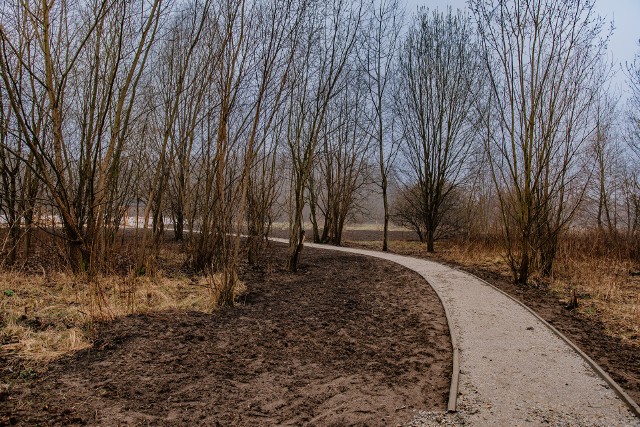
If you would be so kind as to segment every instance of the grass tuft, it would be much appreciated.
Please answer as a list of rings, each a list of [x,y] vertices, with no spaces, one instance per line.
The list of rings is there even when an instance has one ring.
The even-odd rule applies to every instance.
[[[0,272],[0,281],[4,288],[13,291],[0,293],[0,354],[12,353],[27,361],[46,363],[64,354],[86,348],[91,345],[91,324],[96,321],[112,320],[117,317],[137,313],[146,313],[154,311],[174,310],[210,312],[216,308],[219,286],[219,278],[215,276],[190,277],[182,276],[164,277],[161,272],[151,276],[138,276],[134,274],[124,276],[106,276],[89,279],[78,277],[64,273],[33,275],[16,272]],[[247,289],[240,281],[233,293],[236,297]]]

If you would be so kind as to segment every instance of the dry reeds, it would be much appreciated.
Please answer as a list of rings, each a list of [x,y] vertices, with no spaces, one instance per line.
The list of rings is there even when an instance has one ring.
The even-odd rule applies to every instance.
[[[13,272],[2,272],[0,276],[0,314],[0,351],[14,353],[25,359],[45,363],[63,354],[90,346],[91,324],[96,321],[111,320],[119,316],[165,310],[177,310],[211,312],[217,305],[218,280],[215,275],[192,278],[186,277],[138,276],[133,272],[125,276],[106,276],[89,278],[63,273],[36,276]],[[240,283],[233,292],[236,297],[245,289],[244,284]]]
[[[553,282],[554,288],[560,295],[565,296],[569,289],[574,289],[581,297],[581,312],[586,315],[597,315],[607,327],[609,333],[640,345],[640,314],[638,308],[640,300],[640,277],[633,273],[638,270],[636,246],[637,242],[618,236],[611,236],[593,231],[593,233],[571,233],[565,239],[558,257]]]

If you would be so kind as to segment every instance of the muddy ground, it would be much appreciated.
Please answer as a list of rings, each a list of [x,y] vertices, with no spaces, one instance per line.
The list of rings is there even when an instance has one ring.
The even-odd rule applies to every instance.
[[[416,274],[388,262],[329,251],[305,249],[298,275],[283,271],[285,248],[275,244],[258,269],[245,267],[242,277],[249,289],[236,308],[219,310],[211,314],[174,312],[129,316],[97,327],[94,347],[53,363],[46,372],[30,377],[3,369],[4,380],[13,386],[0,394],[0,425],[245,425],[395,425],[408,423],[419,410],[445,410],[451,372],[451,346],[444,312],[433,290]],[[10,359],[1,361],[10,367]]]

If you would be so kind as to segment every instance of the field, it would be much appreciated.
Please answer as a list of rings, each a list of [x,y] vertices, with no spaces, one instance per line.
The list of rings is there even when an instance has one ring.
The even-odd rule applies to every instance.
[[[150,276],[136,277],[132,287],[130,275],[100,278],[102,295],[98,300],[89,285],[62,273],[44,275],[5,273],[15,293],[2,296],[4,314],[0,406],[0,424],[16,425],[123,424],[168,425],[221,424],[225,425],[336,424],[396,425],[409,422],[419,410],[445,410],[451,372],[451,346],[444,312],[434,292],[418,275],[387,262],[317,250],[305,250],[297,275],[284,271],[286,246],[273,244],[257,267],[242,266],[243,291],[236,307],[212,311],[216,285],[181,268],[177,244],[165,243],[160,267]]]
[[[168,240],[163,243],[155,263],[143,274],[131,274],[125,246],[112,274],[90,279],[69,274],[42,251],[18,270],[1,272],[1,348],[0,422],[25,426],[46,421],[62,425],[83,422],[108,425],[107,420],[162,425],[226,420],[232,424],[268,424],[294,422],[389,424],[409,421],[417,409],[444,409],[451,366],[450,343],[442,309],[434,293],[419,277],[390,263],[320,250],[304,250],[300,271],[295,275],[284,271],[286,247],[273,244],[256,267],[243,264],[236,308],[216,310],[217,276],[198,275],[186,267],[182,244]],[[553,279],[534,278],[530,286],[513,286],[501,246],[496,239],[438,242],[435,254],[429,254],[409,231],[396,228],[391,231],[390,251],[402,254],[433,259],[471,272],[521,300],[573,340],[596,361],[636,400],[640,400],[639,279],[636,265],[612,245],[576,236],[563,246]],[[373,226],[357,226],[345,231],[345,245],[380,249],[380,231]],[[287,231],[276,227],[273,235],[284,236]],[[575,294],[578,304],[575,309],[568,306]],[[210,396],[205,404],[201,396]]]

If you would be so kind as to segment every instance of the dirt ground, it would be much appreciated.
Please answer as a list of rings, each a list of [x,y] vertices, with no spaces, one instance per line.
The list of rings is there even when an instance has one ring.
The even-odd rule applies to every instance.
[[[433,290],[416,274],[388,262],[328,251],[305,249],[298,275],[283,271],[285,248],[274,244],[260,268],[245,268],[242,277],[249,289],[236,308],[219,310],[212,314],[176,312],[129,316],[97,326],[93,348],[54,362],[42,373],[11,370],[12,360],[1,360],[3,381],[11,383],[9,390],[0,390],[0,425],[304,425],[395,425],[409,423],[418,410],[445,410],[451,372],[451,346],[444,312]]]
[[[510,278],[485,269],[471,268],[444,259],[437,253],[429,255],[424,251],[401,254],[436,260],[461,268],[485,280],[524,303],[568,337],[604,369],[636,402],[640,402],[640,348],[619,338],[609,335],[602,321],[597,318],[585,316],[574,310],[567,309],[565,302],[544,287],[529,286],[525,287],[514,285]],[[357,246],[359,241],[373,241],[381,239],[381,232],[361,230],[349,230],[346,235],[346,245]],[[405,240],[414,238],[411,232],[390,232],[390,240]],[[392,244],[391,251],[395,250]]]

